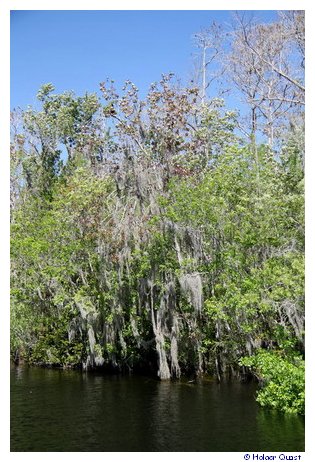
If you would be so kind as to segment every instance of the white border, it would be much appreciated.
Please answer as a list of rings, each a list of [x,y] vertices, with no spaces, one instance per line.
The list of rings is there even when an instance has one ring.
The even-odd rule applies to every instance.
[[[4,461],[8,459],[37,461],[42,459],[53,460],[56,456],[68,461],[72,457],[79,461],[91,457],[110,457],[113,461],[134,457],[144,461],[161,459],[160,453],[47,453],[9,453],[9,442],[9,325],[9,164],[9,110],[10,106],[9,43],[9,20],[10,10],[233,10],[280,10],[301,9],[306,10],[307,44],[307,68],[306,81],[307,85],[306,166],[307,229],[306,240],[307,245],[306,282],[307,321],[306,331],[307,371],[306,452],[300,460],[314,460],[315,454],[313,417],[315,413],[314,400],[311,396],[314,383],[313,347],[312,334],[315,327],[315,307],[311,306],[314,299],[312,287],[314,286],[315,244],[314,208],[313,203],[315,195],[314,166],[314,155],[311,143],[315,121],[313,105],[315,103],[313,74],[315,69],[314,54],[315,48],[313,2],[290,0],[269,0],[252,2],[248,1],[222,0],[218,2],[211,1],[163,0],[152,2],[135,0],[131,1],[73,0],[0,0],[0,28],[1,72],[0,99],[1,103],[0,120],[1,125],[0,148],[0,215],[1,219],[0,234],[1,249],[0,270],[0,296],[2,310],[1,317],[0,353],[2,358],[1,401],[0,458]],[[207,462],[211,459],[218,461],[244,461],[244,453],[223,453],[198,453],[198,459]],[[168,460],[178,458],[188,461],[193,456],[189,453],[163,453],[162,458]]]

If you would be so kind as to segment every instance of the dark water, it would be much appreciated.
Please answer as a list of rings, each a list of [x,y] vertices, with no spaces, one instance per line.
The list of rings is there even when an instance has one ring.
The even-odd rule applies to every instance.
[[[259,408],[254,399],[255,385],[235,383],[218,385],[214,382],[206,382],[197,385],[180,382],[159,382],[149,378],[108,376],[74,371],[63,371],[35,368],[14,367],[11,371],[11,451],[190,451],[304,451],[304,420],[296,416],[286,416]]]

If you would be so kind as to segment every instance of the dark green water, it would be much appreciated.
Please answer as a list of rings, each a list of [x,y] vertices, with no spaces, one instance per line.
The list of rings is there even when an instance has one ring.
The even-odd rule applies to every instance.
[[[109,376],[97,374],[34,368],[13,367],[11,371],[11,451],[203,451],[304,451],[304,420],[296,416],[286,416],[259,408],[254,400],[255,386],[241,383],[221,384],[206,382],[197,385],[180,382],[159,382],[149,378]]]

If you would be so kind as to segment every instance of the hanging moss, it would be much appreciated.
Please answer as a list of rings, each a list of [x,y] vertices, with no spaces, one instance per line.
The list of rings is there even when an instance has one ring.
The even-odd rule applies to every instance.
[[[255,354],[259,348],[280,349],[286,354],[289,348],[302,354],[304,346],[303,273],[303,191],[296,188],[289,194],[285,174],[288,164],[270,159],[269,150],[260,149],[259,164],[250,147],[231,146],[230,130],[220,153],[205,166],[203,158],[179,168],[179,157],[185,154],[185,144],[175,142],[190,115],[168,114],[169,129],[163,130],[161,106],[154,103],[151,95],[151,119],[158,123],[155,134],[151,123],[145,127],[146,118],[125,119],[124,125],[118,124],[115,139],[104,140],[108,156],[96,164],[76,139],[71,158],[60,174],[50,168],[45,174],[53,175],[48,196],[26,182],[23,199],[12,213],[12,353],[15,358],[22,357],[32,363],[67,367],[98,368],[119,371],[147,370],[163,380],[188,375],[214,374],[219,379],[241,373],[239,357]],[[195,110],[193,92],[184,97],[187,112]],[[99,146],[98,121],[93,119],[94,140],[93,153]],[[177,92],[167,95],[178,105]],[[146,131],[146,142],[142,144],[140,129]],[[199,149],[195,155],[203,156],[204,150]],[[186,149],[192,150],[194,137]]]

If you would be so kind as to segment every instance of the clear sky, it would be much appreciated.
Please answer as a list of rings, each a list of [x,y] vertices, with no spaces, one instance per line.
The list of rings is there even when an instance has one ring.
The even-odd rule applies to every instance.
[[[57,92],[72,90],[81,95],[86,91],[98,91],[99,83],[107,77],[113,78],[118,85],[122,85],[125,79],[130,79],[137,85],[143,96],[153,81],[157,81],[162,73],[174,72],[186,82],[193,68],[192,55],[195,51],[192,38],[193,34],[209,26],[212,21],[223,22],[231,22],[231,12],[226,11],[59,11],[15,11],[11,12],[11,107],[25,107],[29,104],[34,105],[36,101],[35,96],[39,87],[44,83],[53,82]],[[277,12],[269,11],[256,11],[255,16],[267,22],[275,18]]]

